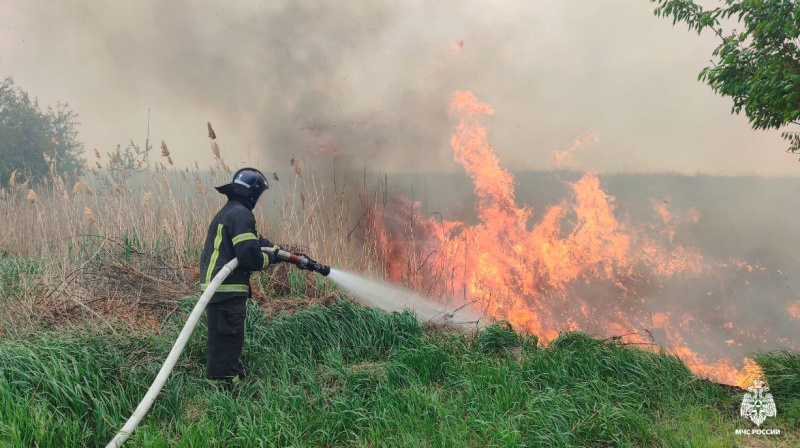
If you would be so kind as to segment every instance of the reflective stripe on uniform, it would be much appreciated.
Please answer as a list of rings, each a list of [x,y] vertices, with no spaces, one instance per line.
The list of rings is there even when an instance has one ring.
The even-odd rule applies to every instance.
[[[205,284],[209,284],[211,281],[213,273],[219,254],[219,248],[222,238],[223,224],[218,224],[216,237],[214,241],[214,250],[208,266],[206,275]]]
[[[263,262],[262,269],[267,267],[269,264],[269,258],[267,254],[262,252],[263,260]]]
[[[251,240],[258,240],[258,238],[255,234],[251,233],[244,233],[234,237],[232,240],[233,244],[235,245],[241,242]]]
[[[216,292],[245,292],[245,293],[249,292],[249,285],[241,284],[222,284],[217,288]],[[201,283],[201,290],[205,291],[208,286],[209,285],[205,283]]]

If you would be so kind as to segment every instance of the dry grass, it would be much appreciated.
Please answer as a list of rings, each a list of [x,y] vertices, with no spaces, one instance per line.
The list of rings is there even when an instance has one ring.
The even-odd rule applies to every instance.
[[[49,177],[36,184],[15,182],[15,173],[0,194],[0,215],[4,216],[4,225],[0,227],[0,253],[44,261],[40,282],[15,298],[11,318],[15,325],[24,320],[28,329],[57,324],[77,325],[122,323],[131,330],[142,328],[158,329],[175,311],[179,298],[197,291],[197,264],[209,223],[226,199],[212,188],[228,182],[233,170],[222,159],[216,137],[209,124],[209,133],[215,164],[205,169],[180,169],[175,166],[166,143],[161,143],[160,154],[165,163],[152,161],[147,168],[119,174],[121,162],[110,160],[108,170],[92,169],[83,176],[58,172],[53,165]],[[377,191],[368,194],[365,177],[361,184],[345,181],[320,182],[302,159],[292,159],[285,168],[291,176],[272,176],[271,187],[254,211],[261,234],[289,249],[304,252],[329,265],[381,275],[381,268],[372,245],[361,221],[365,209],[383,195]],[[320,282],[317,276],[279,266],[253,278],[253,295],[268,311],[290,310],[332,300],[331,286]],[[278,301],[294,296],[292,304]],[[102,168],[98,153],[94,163]]]
[[[45,325],[61,324],[86,326],[87,320],[105,322],[112,321],[124,323],[130,330],[145,328],[157,330],[177,309],[177,299],[195,292],[191,279],[191,273],[180,267],[169,265],[165,260],[153,255],[138,253],[128,259],[107,252],[103,257],[84,263],[77,267],[65,265],[60,269],[51,266],[33,297],[35,309]]]
[[[97,239],[114,238],[136,250],[160,252],[179,265],[195,261],[205,239],[208,223],[226,200],[212,188],[229,182],[232,170],[220,159],[206,170],[169,168],[160,162],[140,172],[124,176],[122,181],[105,171],[95,170],[77,178],[54,172],[37,186],[10,183],[0,194],[0,213],[4,218],[4,224],[0,229],[0,249],[17,256],[38,257],[70,262],[91,256]],[[369,249],[354,251],[349,238],[365,205],[380,196],[378,192],[353,196],[347,184],[330,186],[319,182],[307,166],[300,170],[301,160],[292,159],[291,167],[295,172],[294,178],[275,182],[254,211],[262,233],[273,241],[282,241],[294,247],[299,247],[330,264],[372,270],[377,266]],[[170,157],[166,144],[162,144],[162,154]]]

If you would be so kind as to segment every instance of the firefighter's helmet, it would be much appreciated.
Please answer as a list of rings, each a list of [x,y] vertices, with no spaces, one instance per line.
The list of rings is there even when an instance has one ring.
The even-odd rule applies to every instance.
[[[242,196],[249,200],[254,206],[263,192],[270,188],[265,177],[259,170],[252,168],[242,168],[234,174],[232,182],[217,188],[219,192],[227,195]]]

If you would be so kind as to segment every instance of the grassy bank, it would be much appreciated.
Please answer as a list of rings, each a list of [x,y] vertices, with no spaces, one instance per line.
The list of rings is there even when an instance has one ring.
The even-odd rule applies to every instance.
[[[727,387],[699,380],[676,358],[589,337],[579,333],[564,334],[546,348],[504,326],[490,327],[475,337],[422,328],[411,314],[388,314],[341,302],[277,318],[266,317],[252,302],[248,310],[245,356],[249,377],[230,389],[202,380],[206,333],[201,323],[168,384],[128,446],[278,446],[282,445],[353,446],[737,446],[747,440],[733,434],[734,428],[750,426],[736,414],[741,396]],[[159,334],[116,336],[110,334],[38,332],[22,340],[6,339],[0,342],[0,446],[102,446],[112,437],[144,394],[181,326],[178,318]],[[777,392],[779,416],[767,422],[785,433],[777,441],[789,447],[799,439],[790,434],[800,428],[800,404],[795,357],[790,354],[758,357]],[[187,297],[183,304],[187,310],[194,301]]]

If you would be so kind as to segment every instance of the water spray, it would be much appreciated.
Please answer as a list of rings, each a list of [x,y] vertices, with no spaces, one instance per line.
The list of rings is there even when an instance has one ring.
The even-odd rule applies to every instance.
[[[475,328],[483,316],[467,304],[454,308],[449,308],[406,289],[363,277],[355,274],[333,269],[314,260],[304,254],[295,253],[276,246],[262,249],[262,251],[274,254],[277,259],[294,264],[299,269],[313,271],[329,278],[335,283],[355,296],[363,305],[384,310],[390,312],[400,312],[406,309],[412,310],[421,320],[457,328]]]
[[[328,278],[349,292],[364,305],[374,308],[378,308],[388,312],[401,312],[407,309],[413,311],[419,320],[460,329],[475,329],[482,324],[483,313],[476,309],[471,302],[453,303],[446,305],[431,300],[405,288],[380,281],[366,278],[356,274],[333,269]]]

